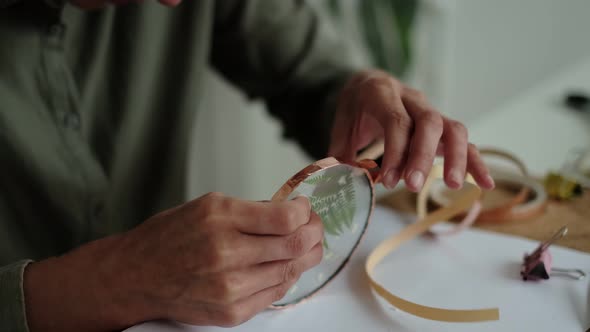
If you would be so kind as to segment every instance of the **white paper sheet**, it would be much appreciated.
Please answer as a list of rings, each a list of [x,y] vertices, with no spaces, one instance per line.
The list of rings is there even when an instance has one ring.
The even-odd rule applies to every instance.
[[[401,230],[407,222],[413,222],[413,217],[401,215],[384,208],[376,208],[371,224],[364,239],[347,266],[335,280],[313,298],[290,309],[264,312],[238,327],[232,328],[197,327],[166,322],[150,322],[131,328],[128,332],[161,332],[272,331],[277,330],[300,331],[435,331],[439,332],[450,331],[538,331],[583,332],[590,327],[590,277],[578,281],[557,276],[542,282],[523,282],[518,274],[523,253],[533,251],[539,243],[533,241],[476,230],[468,230],[456,235],[435,240],[423,237],[406,244],[386,258],[375,270],[376,279],[395,294],[422,304],[448,308],[465,309],[498,306],[500,310],[500,320],[495,322],[473,323],[449,323],[425,320],[396,310],[382,301],[370,291],[364,273],[364,261],[368,254],[382,239]],[[569,249],[551,246],[555,267],[575,267],[590,273],[590,255]]]

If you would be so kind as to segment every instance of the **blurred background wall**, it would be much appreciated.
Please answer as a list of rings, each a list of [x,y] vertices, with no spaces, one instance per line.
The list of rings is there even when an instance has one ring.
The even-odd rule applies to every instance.
[[[334,23],[352,45],[361,45],[357,49],[358,61],[385,67],[410,84],[424,91],[435,106],[442,112],[469,124],[482,119],[488,113],[542,81],[558,73],[566,67],[590,56],[590,43],[587,36],[590,31],[590,0],[426,0],[416,1],[384,0],[309,0],[328,18],[333,19]],[[228,195],[254,200],[269,199],[288,177],[311,162],[296,145],[281,139],[281,130],[277,123],[267,115],[262,103],[248,101],[212,71],[206,78],[209,83],[209,92],[203,102],[205,111],[197,115],[191,153],[189,197],[195,197],[210,191],[221,191]],[[412,48],[408,62],[398,61],[405,54],[404,47],[403,15],[388,12],[382,8],[399,10],[399,6],[390,6],[396,1],[416,6],[411,15],[411,30],[407,33]],[[398,60],[385,64],[374,53],[375,41],[376,37],[386,58]],[[333,12],[334,4],[339,8],[336,16]]]

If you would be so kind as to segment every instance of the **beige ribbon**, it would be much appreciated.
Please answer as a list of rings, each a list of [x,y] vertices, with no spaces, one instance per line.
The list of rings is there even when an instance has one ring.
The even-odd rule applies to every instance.
[[[427,231],[434,225],[442,221],[450,219],[454,216],[469,209],[480,198],[481,190],[469,175],[466,180],[470,185],[463,195],[448,205],[430,213],[417,222],[405,228],[399,233],[383,241],[371,252],[366,261],[365,270],[372,288],[384,299],[396,308],[419,317],[434,320],[452,322],[475,322],[499,320],[499,308],[456,310],[431,307],[422,305],[406,300],[394,295],[373,279],[372,274],[376,266],[390,253],[404,243]],[[420,194],[418,203],[419,209],[425,207],[428,190],[434,179],[443,177],[443,168],[439,165],[435,165],[430,173]]]

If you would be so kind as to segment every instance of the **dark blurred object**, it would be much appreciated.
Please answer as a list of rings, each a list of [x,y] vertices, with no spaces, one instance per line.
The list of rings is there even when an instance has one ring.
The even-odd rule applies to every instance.
[[[565,98],[565,103],[569,108],[580,111],[586,111],[590,110],[590,98],[587,93],[579,91],[574,91],[568,93]]]

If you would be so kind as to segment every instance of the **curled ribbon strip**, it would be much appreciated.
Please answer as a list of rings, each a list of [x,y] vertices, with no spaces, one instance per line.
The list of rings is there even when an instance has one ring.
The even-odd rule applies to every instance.
[[[479,199],[481,191],[476,201],[472,204],[464,218],[458,225],[447,231],[441,232],[436,232],[429,230],[426,231],[433,235],[451,235],[456,234],[472,225],[476,220],[480,214],[482,209],[482,205]],[[418,193],[417,202],[417,215],[419,219],[424,219],[427,215],[427,202],[430,189],[435,180],[442,177],[442,170],[433,170],[430,175],[426,180],[421,191]],[[467,175],[467,182],[473,184],[474,182],[471,176]],[[436,177],[438,171],[441,175]]]
[[[366,261],[365,269],[370,285],[378,295],[395,307],[410,314],[427,319],[450,322],[475,322],[499,320],[499,308],[494,308],[459,310],[438,308],[421,305],[401,298],[394,295],[373,279],[372,274],[376,266],[390,253],[404,243],[427,231],[434,225],[442,221],[447,220],[460,213],[469,210],[478,200],[481,194],[481,189],[475,185],[473,179],[469,176],[466,181],[471,184],[464,194],[446,206],[432,212],[404,229],[399,233],[383,241],[371,252]],[[443,176],[443,168],[439,165],[435,165],[432,170],[421,192],[421,204],[425,205],[426,195],[433,180]]]
[[[479,150],[481,156],[499,158],[511,163],[519,170],[520,174],[507,171],[502,168],[490,168],[490,171],[498,187],[506,186],[516,188],[520,190],[508,201],[500,205],[482,208],[475,221],[476,223],[493,222],[493,223],[526,220],[541,214],[545,211],[546,193],[541,184],[530,176],[524,163],[514,155],[509,152],[492,148],[483,148]],[[445,196],[443,192],[444,185],[433,185],[429,193],[424,193],[430,195],[429,199],[439,206],[447,205],[451,198]],[[421,206],[419,199],[418,212],[420,218],[426,214],[426,207],[425,200]],[[461,225],[456,228],[466,228]],[[461,214],[455,217],[460,217],[465,214]]]

